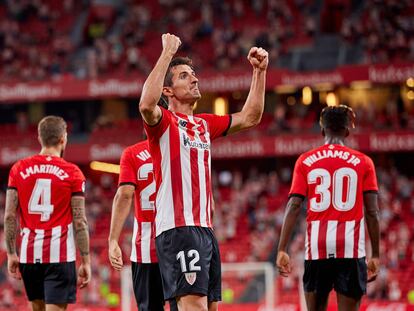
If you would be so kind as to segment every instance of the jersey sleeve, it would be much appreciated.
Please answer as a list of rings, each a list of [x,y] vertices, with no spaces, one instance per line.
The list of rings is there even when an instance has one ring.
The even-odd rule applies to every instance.
[[[378,187],[376,173],[375,167],[373,162],[372,159],[367,156],[365,156],[366,164],[366,171],[364,176],[363,185],[363,192],[373,191],[376,192],[378,191]]]
[[[303,168],[302,159],[302,157],[299,157],[295,164],[292,181],[291,188],[289,193],[289,197],[294,196],[298,196],[304,198],[306,197],[307,193],[308,183],[307,185],[307,180],[305,172]]]
[[[134,167],[133,159],[132,158],[131,153],[127,148],[122,154],[120,162],[120,173],[118,182],[118,186],[120,186],[124,184],[131,184],[135,186],[136,188],[137,184],[137,173]]]
[[[169,125],[171,121],[171,112],[167,110],[162,107],[160,107],[162,114],[161,118],[158,123],[154,125],[150,125],[143,121],[146,134],[149,140],[158,140],[165,131]]]
[[[199,117],[203,119],[207,122],[209,129],[210,135],[210,139],[213,140],[216,138],[226,135],[231,125],[232,118],[231,115],[226,115],[222,116],[211,114],[198,114],[197,117]]]
[[[74,166],[72,181],[72,196],[77,195],[83,196],[85,192],[85,177],[81,170],[75,165]]]
[[[17,164],[15,164],[10,170],[9,174],[8,185],[7,189],[15,189],[17,190],[18,181],[17,180],[18,177],[17,172]]]

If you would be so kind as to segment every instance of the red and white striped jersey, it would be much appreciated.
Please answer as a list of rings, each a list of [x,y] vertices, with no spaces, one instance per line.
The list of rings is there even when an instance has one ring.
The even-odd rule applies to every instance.
[[[156,126],[150,126],[144,123],[149,142],[150,151],[153,159],[157,190],[156,201],[156,236],[169,229],[185,226],[191,226],[212,227],[211,217],[212,199],[211,171],[211,152],[210,147],[211,141],[218,137],[225,135],[231,124],[231,115],[219,116],[211,114],[201,114],[193,116],[172,112],[162,108],[162,118]]]
[[[341,145],[324,145],[301,155],[296,162],[290,194],[308,198],[307,215],[307,226],[305,246],[305,260],[311,260],[333,258],[360,258],[365,257],[365,236],[363,198],[365,192],[377,192],[378,188],[374,164],[370,158],[362,153]]]
[[[134,224],[133,228],[132,247],[130,260],[134,262],[145,263],[151,263],[158,262],[155,247],[155,229],[154,225],[155,213],[155,191],[156,189],[151,156],[149,152],[149,148],[147,140],[125,148],[121,158],[120,165],[119,187],[126,184],[135,185]]]
[[[18,194],[21,232],[20,263],[54,263],[75,261],[76,255],[72,218],[71,197],[75,195],[84,195],[85,177],[77,166],[59,157],[44,155],[36,155],[16,162],[11,169],[9,176],[8,188],[17,190]]]

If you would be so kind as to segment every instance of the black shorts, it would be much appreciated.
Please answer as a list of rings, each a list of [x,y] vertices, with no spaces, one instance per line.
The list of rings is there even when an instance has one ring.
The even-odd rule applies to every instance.
[[[35,264],[19,264],[21,274],[29,301],[38,300],[42,300],[47,304],[68,304],[76,302],[76,289],[77,279],[75,262],[67,262],[63,263]]]
[[[367,266],[365,258],[354,259],[350,258],[336,259],[310,260],[305,261],[305,269],[303,278],[304,286],[304,290],[307,292],[315,292],[326,296],[333,288],[337,292],[345,296],[359,300],[366,292],[367,280]]]
[[[160,234],[156,239],[156,247],[163,284],[164,298],[169,299],[190,294],[198,294],[207,296],[208,301],[221,301],[221,269],[220,256],[218,244],[213,232],[210,228],[191,226],[171,229]]]
[[[164,300],[161,277],[158,263],[145,263],[147,264],[131,262],[132,274],[133,288],[139,311],[164,311]],[[175,300],[170,302],[170,311],[178,311]]]

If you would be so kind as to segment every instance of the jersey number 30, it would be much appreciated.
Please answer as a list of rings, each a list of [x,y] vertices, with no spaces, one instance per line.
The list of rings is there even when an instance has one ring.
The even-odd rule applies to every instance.
[[[29,201],[28,210],[30,214],[40,214],[41,218],[40,220],[44,222],[49,220],[50,216],[53,212],[54,207],[51,203],[51,179],[45,179],[39,178],[41,179],[37,179]]]
[[[310,199],[310,209],[315,212],[321,212],[326,210],[330,207],[331,203],[336,210],[341,211],[349,211],[354,207],[356,200],[357,186],[358,176],[355,170],[346,166],[335,171],[331,177],[330,173],[327,170],[320,168],[310,171],[308,175],[308,184],[317,184],[314,192],[320,196],[318,201],[316,196]],[[343,193],[345,189],[346,193]]]

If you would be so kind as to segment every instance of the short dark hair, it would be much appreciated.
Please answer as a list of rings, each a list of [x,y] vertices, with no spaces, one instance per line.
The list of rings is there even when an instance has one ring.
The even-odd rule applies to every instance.
[[[186,57],[176,57],[172,59],[168,67],[168,69],[164,79],[164,86],[171,86],[172,84],[172,75],[173,77],[172,70],[173,68],[179,65],[187,65],[193,69],[194,69],[191,58]]]
[[[66,133],[67,125],[64,119],[60,117],[56,116],[45,116],[38,124],[38,133],[42,146],[49,147],[56,146],[59,144],[60,140],[64,135]]]
[[[350,127],[355,128],[355,114],[350,106],[342,105],[338,106],[328,106],[323,109],[320,116],[320,124],[321,128],[330,130],[333,132],[340,132]]]

